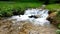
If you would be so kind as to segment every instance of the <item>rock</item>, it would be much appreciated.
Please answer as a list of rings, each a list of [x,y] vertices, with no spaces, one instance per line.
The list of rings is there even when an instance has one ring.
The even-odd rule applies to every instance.
[[[53,21],[54,17],[56,17],[57,13],[58,12],[54,12],[50,13],[47,19],[48,20],[51,22]]]
[[[56,16],[57,14],[57,12],[54,12],[49,15],[51,18],[52,18]]]
[[[55,27],[51,25],[51,27],[45,27],[34,25],[29,23],[25,23],[27,24],[23,25],[23,28],[20,29],[20,33],[18,34],[57,34],[55,32],[56,28]]]
[[[34,25],[31,23],[27,22],[23,21],[25,22],[20,22],[12,23],[12,21],[10,20],[0,20],[0,25],[1,23],[0,28],[0,34],[56,34],[55,31],[56,29],[52,24],[51,27],[45,27]],[[13,25],[14,24],[16,25]]]

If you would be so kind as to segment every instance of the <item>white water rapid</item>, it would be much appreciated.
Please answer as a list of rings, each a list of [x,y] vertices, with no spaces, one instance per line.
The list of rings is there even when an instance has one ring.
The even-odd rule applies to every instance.
[[[36,9],[28,9],[27,11],[26,9],[24,15],[20,15],[19,17],[19,15],[15,16],[12,16],[11,19],[16,19],[16,21],[29,21],[34,24],[41,25],[41,26],[50,25],[50,21],[46,20],[49,14],[48,15],[48,10]],[[31,17],[28,16],[35,16],[30,18]],[[39,18],[34,18],[36,16]]]

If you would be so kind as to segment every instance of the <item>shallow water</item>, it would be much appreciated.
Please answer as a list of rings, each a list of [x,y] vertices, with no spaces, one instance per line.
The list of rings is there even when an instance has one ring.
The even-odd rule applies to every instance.
[[[49,14],[48,15],[48,10],[44,10],[34,9],[29,9],[25,11],[24,15],[22,15],[12,16],[11,19],[16,19],[16,22],[21,21],[29,21],[34,24],[38,24],[42,26],[46,26],[45,25],[49,26],[50,22],[51,21],[46,20]],[[33,17],[31,18],[28,17],[33,15],[38,15],[39,17],[37,19]]]

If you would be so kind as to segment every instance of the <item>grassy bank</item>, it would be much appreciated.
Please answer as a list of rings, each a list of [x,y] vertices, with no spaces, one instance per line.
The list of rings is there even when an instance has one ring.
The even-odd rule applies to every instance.
[[[60,4],[50,4],[45,7],[48,9],[52,9],[50,10],[55,9],[60,9]]]
[[[44,4],[43,3],[35,2],[0,2],[0,16],[4,17],[4,16],[8,17],[6,16],[11,16],[17,14],[23,14],[25,9],[29,8],[33,8],[40,7],[40,6]],[[60,9],[60,4],[50,4],[46,6],[47,9],[52,10],[56,9]]]
[[[36,7],[40,7],[42,4],[43,3],[38,3],[32,2],[34,3],[28,2],[29,3],[25,2],[0,2],[0,16],[9,16],[13,15],[13,12],[20,13],[18,14],[23,13],[24,10],[29,7],[32,8]]]

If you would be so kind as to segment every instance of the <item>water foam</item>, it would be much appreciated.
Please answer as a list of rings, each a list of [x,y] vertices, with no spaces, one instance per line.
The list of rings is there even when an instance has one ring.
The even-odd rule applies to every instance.
[[[47,20],[46,20],[49,14],[48,15],[48,10],[44,10],[36,9],[29,9],[25,11],[24,15],[19,15],[21,16],[17,15],[19,16],[12,16],[12,19],[16,19],[16,21],[25,21],[29,20],[31,23],[38,24],[42,26],[47,25],[49,25],[51,23]],[[39,15],[39,17],[37,18],[30,18],[28,17],[32,15]]]

